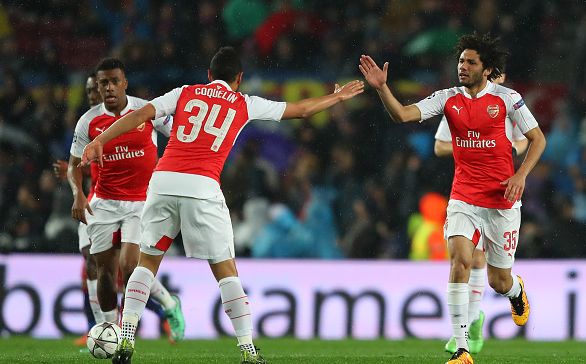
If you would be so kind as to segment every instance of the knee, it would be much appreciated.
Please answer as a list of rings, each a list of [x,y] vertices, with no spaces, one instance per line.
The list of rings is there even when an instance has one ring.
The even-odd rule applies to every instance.
[[[120,269],[122,273],[123,277],[129,277],[137,266],[137,261],[135,260],[125,260],[121,262],[120,263]]]
[[[468,258],[461,255],[459,255],[451,258],[451,270],[454,272],[460,272],[458,273],[466,272],[470,270],[472,265],[472,260]]]
[[[488,282],[491,288],[496,292],[500,294],[505,294],[510,288],[510,284],[506,278],[500,275],[489,275],[488,278]]]
[[[96,279],[97,275],[97,265],[94,258],[90,256],[86,259],[85,264],[85,269],[87,276],[90,280]]]

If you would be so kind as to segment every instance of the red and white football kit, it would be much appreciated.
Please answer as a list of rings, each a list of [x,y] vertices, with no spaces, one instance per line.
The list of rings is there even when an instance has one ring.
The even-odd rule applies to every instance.
[[[452,137],[453,152],[455,163],[455,171],[446,222],[444,227],[445,239],[457,235],[463,235],[477,244],[482,234],[485,239],[485,248],[488,263],[499,268],[509,268],[513,265],[520,223],[520,200],[510,204],[504,197],[506,187],[499,184],[515,174],[511,152],[513,129],[515,124],[523,134],[539,125],[517,92],[503,86],[487,82],[486,87],[474,98],[467,94],[464,87],[456,87],[438,91],[427,98],[415,104],[421,112],[422,121],[441,114],[445,115]]]
[[[103,167],[99,169],[95,190],[95,195],[89,203],[94,215],[86,214],[88,225],[88,232],[91,242],[90,252],[94,254],[107,250],[118,241],[136,243],[140,240],[140,217],[146,196],[146,190],[157,160],[157,137],[155,129],[168,136],[172,125],[171,118],[162,118],[142,124],[135,129],[116,138],[103,147]],[[108,111],[102,103],[87,112],[81,117],[77,124],[71,149],[71,155],[81,157],[84,147],[121,117],[145,105],[147,101],[127,95],[127,105],[118,117]]]
[[[222,193],[219,180],[226,159],[243,127],[249,122],[256,119],[280,121],[286,107],[286,102],[277,102],[232,91],[227,83],[217,80],[206,85],[182,86],[149,102],[155,107],[157,117],[175,115],[171,135],[163,156],[159,161],[151,179],[143,216],[143,228],[141,251],[155,256],[164,253],[181,229],[186,256],[206,259],[211,263],[217,263],[234,257],[233,235],[229,212]]]
[[[452,143],[452,137],[446,117],[444,115],[441,120],[435,135],[435,139],[443,142],[447,142]],[[527,139],[517,126],[515,123],[514,125],[512,136],[512,141],[515,142],[521,141]],[[482,251],[484,250],[484,246],[482,237],[481,235],[476,248]]]

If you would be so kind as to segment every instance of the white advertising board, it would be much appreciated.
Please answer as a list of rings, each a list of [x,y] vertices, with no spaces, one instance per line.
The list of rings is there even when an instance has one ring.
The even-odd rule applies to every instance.
[[[401,339],[407,337],[447,339],[451,334],[449,318],[445,297],[448,269],[448,262],[374,261],[261,260],[241,259],[237,261],[240,278],[249,297],[254,325],[254,334],[275,337],[290,335],[303,339],[317,338],[330,339],[354,338],[359,339]],[[87,330],[80,288],[81,255],[0,255],[0,333],[5,336],[14,333],[24,333],[43,338],[59,337],[66,333],[81,333]],[[586,260],[517,260],[513,272],[523,277],[531,306],[531,312],[528,324],[520,329],[512,322],[508,300],[487,287],[481,306],[486,315],[485,336],[504,339],[519,335],[531,340],[586,340]],[[187,325],[185,337],[189,339],[211,339],[223,334],[232,334],[231,324],[221,308],[219,290],[206,262],[193,259],[169,257],[164,259],[158,276],[170,290],[180,295]],[[146,310],[138,334],[145,338],[159,337],[158,317]]]

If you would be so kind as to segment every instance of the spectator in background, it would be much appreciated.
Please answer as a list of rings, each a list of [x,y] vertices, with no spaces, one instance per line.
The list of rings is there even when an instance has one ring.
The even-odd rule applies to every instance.
[[[92,0],[92,7],[98,15],[101,23],[105,24],[110,33],[110,39],[114,47],[118,46],[128,39],[139,39],[146,40],[152,38],[152,30],[148,22],[149,16],[151,9],[151,2],[142,0],[134,0],[123,2],[112,0],[106,0],[102,1],[96,0]]]
[[[446,217],[446,210],[448,203],[448,199],[436,192],[429,192],[420,199],[419,208],[420,213],[412,215],[410,219],[410,225],[411,250],[408,258],[415,260],[445,260],[449,259],[449,253],[447,247],[447,243],[443,236],[443,227]]]
[[[223,8],[222,13],[222,18],[226,27],[227,35],[228,39],[232,41],[240,40],[247,37],[253,33],[262,22],[266,19],[269,14],[269,9],[268,9],[265,1],[259,0],[229,0]]]
[[[16,200],[16,204],[10,207],[6,215],[5,225],[5,229],[0,236],[0,246],[2,250],[23,252],[46,251],[46,247],[41,246],[44,225],[47,215],[43,214],[43,206],[40,202],[38,192],[38,187],[31,182],[20,183],[17,193]]]

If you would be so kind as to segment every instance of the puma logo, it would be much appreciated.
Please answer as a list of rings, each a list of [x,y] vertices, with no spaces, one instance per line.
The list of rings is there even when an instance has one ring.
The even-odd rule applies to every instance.
[[[452,108],[456,109],[458,113],[459,116],[460,111],[463,107],[458,108],[454,105],[453,104]]]
[[[104,131],[104,129],[102,128],[97,128],[96,126],[95,130],[100,132],[101,133],[105,132]]]

